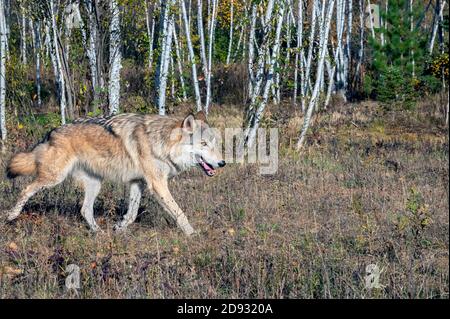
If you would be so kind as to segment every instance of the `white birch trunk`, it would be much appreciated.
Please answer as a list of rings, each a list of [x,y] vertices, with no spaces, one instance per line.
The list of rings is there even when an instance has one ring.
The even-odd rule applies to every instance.
[[[446,1],[441,0],[437,0],[436,3],[434,17],[434,23],[432,33],[428,50],[431,55],[433,52],[435,40],[440,22],[444,19],[441,20],[441,17],[443,17],[443,12],[446,2]]]
[[[157,95],[156,102],[158,109],[160,115],[166,115],[166,98],[167,80],[170,62],[171,53],[172,37],[173,33],[172,30],[174,22],[173,14],[170,11],[174,0],[171,0],[163,5],[163,9],[161,12],[162,19],[160,33],[162,37],[161,44],[161,53],[159,58],[157,74],[156,75],[156,83],[155,88],[157,91]]]
[[[254,116],[253,123],[248,123],[251,125],[248,130],[244,136],[247,141],[247,147],[252,147],[254,143],[256,136],[257,131],[267,103],[269,96],[270,88],[271,88],[274,75],[274,67],[276,62],[279,57],[280,51],[280,40],[285,10],[285,1],[280,1],[280,7],[278,10],[278,16],[277,25],[274,43],[271,56],[268,63],[269,68],[262,98],[258,105]],[[270,18],[266,22],[268,25],[270,22]]]
[[[184,23],[184,28],[186,36],[186,40],[188,48],[189,58],[191,67],[192,79],[196,101],[197,111],[202,111],[202,106],[200,93],[198,80],[197,73],[197,69],[193,47],[191,39],[190,24],[187,15],[185,4],[185,0],[180,0],[180,4]]]
[[[27,53],[26,34],[26,22],[25,9],[24,4],[20,4],[21,14],[21,52],[22,64],[25,65],[27,64]]]
[[[206,57],[205,40],[204,35],[203,20],[202,13],[203,15],[202,4],[202,0],[198,0],[197,3],[197,10],[198,8],[197,15],[197,19],[198,31],[200,42],[200,53],[202,64],[202,68],[204,76],[205,78],[207,75],[207,61]]]
[[[109,28],[110,38],[110,52],[109,61],[110,65],[108,98],[109,100],[109,114],[111,115],[119,113],[120,91],[120,79],[121,59],[121,51],[120,47],[121,43],[120,26],[120,12],[117,0],[109,0],[109,8],[111,16],[111,20]]]
[[[310,77],[312,58],[313,52],[314,40],[316,25],[316,19],[318,7],[318,0],[313,0],[313,4],[311,22],[311,28],[309,36],[309,42],[307,60],[306,64],[305,77],[307,79],[311,78]],[[304,81],[304,88],[302,88],[303,94],[304,95],[306,95],[307,91],[308,89],[309,91],[309,86],[307,81]]]
[[[253,3],[252,6],[251,22],[250,29],[248,45],[248,49],[249,53],[248,58],[248,72],[249,76],[248,93],[249,97],[253,97],[253,87],[255,83],[255,78],[253,70],[254,55],[255,33],[256,23],[257,11],[257,7],[256,3]]]
[[[41,22],[37,21],[34,24],[34,31],[33,29],[34,34],[35,60],[36,83],[36,87],[37,103],[40,108],[41,104],[41,69],[40,71],[41,65],[41,42],[40,27],[40,23]]]
[[[146,0],[145,4],[146,6],[146,21],[147,33],[149,41],[148,67],[150,71],[151,70],[153,65],[153,44],[154,40],[155,24],[155,20],[153,17],[153,10],[150,10],[150,8],[148,4],[148,1]]]
[[[212,0],[212,11],[211,18],[209,22],[209,28],[208,51],[208,62],[206,80],[206,86],[207,90],[206,95],[206,100],[204,110],[206,114],[208,114],[209,108],[211,101],[211,85],[212,69],[211,71],[212,65],[212,56],[214,39],[214,35],[216,20],[217,8],[218,0]]]
[[[302,85],[303,77],[304,77],[303,72],[302,53],[303,55],[303,4],[301,0],[298,0],[298,10],[297,33],[297,43],[295,59],[294,72],[294,82],[293,105],[297,105],[298,80],[298,70],[300,66],[300,75],[301,81],[300,85]]]
[[[301,131],[299,140],[297,144],[297,148],[300,149],[304,142],[308,128],[309,128],[311,117],[316,104],[320,87],[321,75],[323,70],[325,55],[327,48],[328,39],[330,27],[331,18],[333,11],[334,4],[335,0],[330,0],[329,2],[327,15],[323,30],[321,30],[320,49],[319,57],[316,74],[316,79],[314,89],[309,103],[307,112],[304,118],[303,126]],[[322,10],[325,10],[325,4],[322,8]]]
[[[252,112],[252,105],[254,105],[256,99],[259,95],[264,76],[263,75],[265,67],[266,56],[269,44],[269,38],[272,27],[271,20],[272,14],[273,12],[274,0],[269,0],[267,4],[267,9],[263,21],[264,21],[263,25],[263,38],[258,57],[257,70],[255,78],[255,83],[252,89],[251,103],[249,112]]]
[[[226,62],[227,66],[230,62],[231,52],[233,40],[233,35],[234,17],[234,9],[233,0],[231,0],[230,3],[230,25],[229,38],[229,42],[227,54]]]
[[[63,126],[66,122],[66,91],[65,80],[63,72],[62,60],[61,55],[58,44],[58,38],[56,22],[54,3],[54,0],[50,0],[50,8],[52,33],[51,46],[50,54],[53,56],[53,61],[55,73],[55,77],[58,83],[61,120],[61,123]]]
[[[6,82],[5,80],[6,76],[6,50],[7,36],[6,19],[4,7],[4,0],[0,0],[0,133],[2,141],[6,141],[7,136],[6,119]]]

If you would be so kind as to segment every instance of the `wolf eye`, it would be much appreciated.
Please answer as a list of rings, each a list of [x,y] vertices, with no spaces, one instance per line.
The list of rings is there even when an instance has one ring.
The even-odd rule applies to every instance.
[[[201,144],[203,146],[207,146],[207,143],[204,141],[202,141]]]

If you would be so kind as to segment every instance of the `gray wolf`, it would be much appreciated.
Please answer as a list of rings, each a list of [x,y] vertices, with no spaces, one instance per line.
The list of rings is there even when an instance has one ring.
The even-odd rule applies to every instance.
[[[216,168],[225,166],[221,149],[218,145],[218,135],[207,123],[203,112],[181,118],[155,115],[122,114],[106,118],[92,118],[79,120],[51,131],[44,140],[29,153],[19,153],[12,157],[7,167],[7,174],[9,178],[25,175],[35,175],[35,179],[22,191],[15,206],[9,211],[7,217],[9,221],[17,218],[28,199],[39,191],[57,185],[70,176],[83,186],[85,194],[81,212],[92,230],[96,231],[100,229],[94,220],[93,204],[100,190],[103,180],[127,183],[130,187],[128,210],[121,221],[115,226],[115,230],[123,230],[136,219],[142,192],[145,185],[187,236],[195,233],[186,216],[174,200],[168,188],[168,179],[191,167],[198,166],[209,176],[214,176]]]

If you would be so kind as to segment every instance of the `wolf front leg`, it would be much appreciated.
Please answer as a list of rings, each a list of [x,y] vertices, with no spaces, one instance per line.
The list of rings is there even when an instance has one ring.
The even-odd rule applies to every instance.
[[[187,236],[191,235],[195,232],[193,228],[190,224],[187,218],[181,209],[175,201],[172,196],[168,188],[167,180],[162,181],[158,181],[152,183],[154,193],[158,201],[169,214],[175,220],[177,224],[183,231]]]
[[[137,216],[140,202],[142,193],[142,186],[139,182],[135,182],[130,184],[130,194],[128,206],[128,210],[122,221],[115,226],[115,231],[122,231],[126,229],[128,225],[129,225],[135,221]]]

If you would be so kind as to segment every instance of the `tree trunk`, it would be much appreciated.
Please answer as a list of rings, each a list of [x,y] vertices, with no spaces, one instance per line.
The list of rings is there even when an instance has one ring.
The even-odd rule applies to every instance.
[[[0,0],[0,130],[1,138],[4,142],[7,138],[6,117],[6,83],[5,79],[6,75],[6,50],[7,36],[6,19],[4,7],[4,0]]]
[[[35,52],[36,82],[36,89],[37,103],[40,108],[41,105],[41,72],[40,67],[41,69],[40,63],[41,65],[41,44],[40,25],[40,21],[36,21],[34,24],[34,34]]]
[[[186,40],[188,48],[189,58],[191,66],[192,79],[194,88],[195,96],[196,101],[197,111],[202,111],[202,106],[200,93],[197,74],[197,67],[195,61],[195,57],[192,43],[191,38],[189,21],[187,15],[185,4],[185,0],[181,0],[180,3],[184,24],[184,28],[186,36]]]
[[[166,3],[162,3],[161,18],[160,29],[160,33],[162,37],[161,42],[161,53],[159,57],[157,70],[155,80],[155,89],[157,93],[156,98],[156,104],[158,108],[160,115],[166,115],[166,96],[167,80],[170,61],[172,40],[172,36],[173,34],[172,29],[174,21],[173,15],[170,11],[174,0],[171,0]]]
[[[303,126],[301,131],[299,140],[297,144],[297,149],[300,149],[303,145],[310,122],[315,105],[317,101],[320,86],[321,76],[323,70],[325,54],[327,49],[328,39],[330,27],[331,18],[333,11],[334,4],[335,0],[330,0],[328,7],[328,10],[325,23],[324,24],[323,30],[321,30],[320,45],[320,50],[318,63],[316,73],[316,77],[314,89],[309,103],[307,112],[304,118]],[[325,10],[325,6],[323,6],[321,10]]]
[[[23,3],[20,4],[21,14],[21,29],[20,27],[21,35],[21,52],[22,64],[25,65],[27,64],[27,53],[26,34],[26,23],[25,8]]]
[[[52,60],[53,60],[55,75],[58,84],[59,94],[60,111],[61,117],[61,123],[63,126],[66,122],[66,88],[64,74],[63,72],[62,59],[59,48],[58,42],[58,38],[55,13],[54,0],[50,0],[51,29],[52,33],[51,42],[51,48],[50,53],[53,57]]]
[[[256,104],[254,108],[256,111],[252,123],[248,123],[251,125],[244,136],[247,143],[247,147],[251,148],[255,140],[257,131],[267,103],[269,96],[270,89],[272,85],[274,74],[274,67],[276,62],[279,58],[280,52],[280,40],[285,10],[285,1],[280,1],[278,11],[278,16],[277,25],[274,43],[271,56],[268,62],[268,67],[269,69],[266,77],[266,81],[261,101]],[[267,25],[270,23],[270,19],[266,20]]]
[[[212,13],[209,25],[208,54],[208,63],[206,79],[206,87],[207,87],[205,107],[204,110],[206,114],[208,114],[209,108],[211,101],[211,92],[212,60],[212,55],[214,39],[214,34],[216,21],[217,5],[218,0],[212,0]]]
[[[153,59],[153,44],[154,40],[155,24],[155,20],[153,16],[154,6],[155,5],[153,2],[146,0],[145,5],[146,3],[146,21],[147,33],[149,41],[148,67],[150,71],[151,69],[152,71]]]
[[[232,46],[233,40],[233,35],[234,11],[233,0],[231,0],[230,3],[230,25],[229,38],[229,42],[227,55],[226,62],[227,66],[230,62],[230,59]]]
[[[110,36],[110,55],[109,60],[110,64],[109,83],[109,114],[112,115],[119,113],[120,91],[120,80],[121,58],[121,51],[120,46],[121,46],[120,23],[120,12],[117,0],[109,0],[109,8],[111,16],[111,20],[109,28]]]

